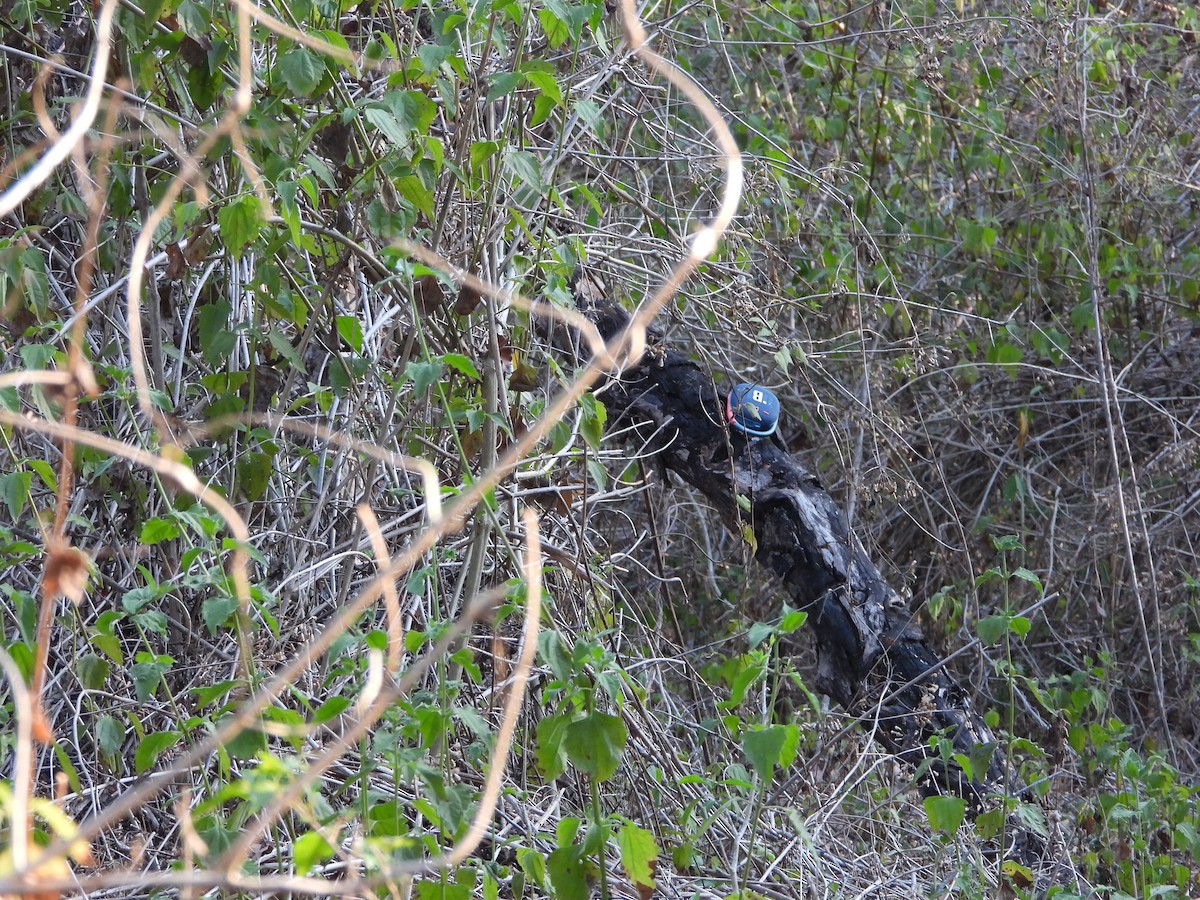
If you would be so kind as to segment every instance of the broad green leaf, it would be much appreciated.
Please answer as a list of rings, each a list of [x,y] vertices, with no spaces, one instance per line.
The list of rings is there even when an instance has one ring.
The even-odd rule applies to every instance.
[[[1038,806],[1028,803],[1019,803],[1016,808],[1016,816],[1025,827],[1045,838],[1049,835],[1048,825],[1042,811]]]
[[[538,11],[538,19],[550,45],[556,49],[562,46],[570,36],[568,25],[553,12],[548,9],[544,8]]]
[[[588,445],[593,449],[598,449],[602,440],[604,427],[607,420],[607,410],[603,403],[590,394],[585,394],[580,400],[580,406],[582,414],[580,425],[580,431]]]
[[[774,355],[774,359],[785,377],[791,365],[792,361],[790,349],[786,346],[779,349]]]
[[[266,335],[271,345],[280,356],[293,367],[301,372],[305,371],[304,363],[292,342],[285,335],[273,329]]]
[[[124,611],[131,614],[138,613],[160,596],[160,592],[157,586],[148,585],[129,589],[121,596],[121,606]]]
[[[580,41],[583,26],[587,21],[589,13],[588,6],[572,3],[567,0],[544,0],[546,8],[567,26],[571,38],[576,41]]]
[[[32,483],[33,473],[29,471],[19,471],[0,476],[0,494],[3,498],[14,524],[19,518],[27,501]]]
[[[573,710],[542,718],[536,728],[536,749],[535,754],[539,768],[548,781],[554,780],[565,770],[567,759],[564,741],[569,727],[574,717]]]
[[[139,542],[144,544],[151,545],[159,543],[165,540],[173,539],[179,536],[181,532],[179,525],[174,521],[158,517],[147,520],[143,525],[139,537]]]
[[[136,699],[143,702],[149,699],[156,693],[161,682],[163,674],[169,669],[173,661],[170,657],[161,656],[148,659],[141,659],[129,668],[128,673],[134,685]],[[138,658],[150,656],[149,654],[139,653]]]
[[[54,470],[50,464],[44,460],[31,458],[25,460],[26,465],[33,469],[45,486],[52,492],[57,492],[57,479]]]
[[[154,766],[163,752],[177,743],[181,736],[179,731],[163,731],[146,734],[139,743],[135,755],[135,771],[140,774],[145,772]]]
[[[982,642],[989,646],[998,642],[1009,629],[1010,620],[1007,615],[995,614],[981,619],[977,624],[977,632]]]
[[[536,70],[524,71],[524,76],[529,83],[536,88],[556,106],[561,106],[563,101],[562,91],[552,71]]]
[[[944,796],[931,796],[924,799],[924,806],[931,829],[953,835],[957,831],[964,818],[966,803],[963,798]]]
[[[416,893],[418,900],[470,900],[472,889],[472,885],[464,883],[446,882],[440,879],[430,879],[418,883]],[[469,871],[460,868],[459,872]]]
[[[759,727],[745,732],[742,736],[742,749],[751,765],[763,781],[769,781],[773,776],[775,765],[782,765],[781,758],[788,739],[786,726],[775,725]]]
[[[808,612],[797,610],[791,610],[784,614],[778,627],[778,631],[782,634],[789,634],[794,632],[804,625],[808,617]]]
[[[432,385],[438,381],[442,373],[442,365],[438,362],[418,362],[414,361],[408,363],[405,370],[405,376],[412,381],[414,393],[418,396],[422,396]]]
[[[224,362],[236,344],[235,335],[227,329],[230,307],[225,300],[199,307],[197,319],[197,330],[202,354],[206,362],[215,367]]]
[[[1009,622],[1009,626],[1012,631],[1020,637],[1023,638],[1027,636],[1031,627],[1031,622],[1027,617],[1021,616],[1013,616]]]
[[[405,148],[410,142],[409,130],[396,117],[393,113],[379,106],[369,106],[364,110],[363,115],[367,122],[380,132],[399,148]]]
[[[1023,549],[1019,537],[1013,533],[1008,535],[992,536],[991,541],[993,546],[997,551],[1006,552],[1014,552]]]
[[[126,730],[113,716],[105,714],[96,721],[96,732],[97,744],[101,752],[107,756],[117,756],[124,743],[126,735]]]
[[[573,672],[573,668],[570,656],[566,652],[559,636],[555,631],[547,629],[540,632],[538,636],[538,657],[549,666],[556,679],[565,682],[569,681]]]
[[[507,163],[513,172],[529,187],[541,193],[547,190],[538,158],[532,152],[521,150],[513,150],[508,154]]]
[[[490,85],[486,98],[486,102],[491,103],[509,95],[520,83],[523,77],[518,73],[495,73],[489,76]]]
[[[627,728],[619,717],[606,713],[594,712],[568,725],[564,744],[568,758],[576,767],[600,781],[608,780],[616,771],[627,740]]]
[[[448,353],[441,356],[441,361],[449,367],[474,380],[481,380],[480,373],[472,361],[466,355],[455,353]]]
[[[652,832],[631,824],[627,824],[621,827],[618,833],[618,845],[620,849],[621,863],[628,877],[634,884],[650,888],[655,887],[654,871],[659,851]]]
[[[766,640],[777,630],[775,625],[768,623],[757,622],[752,624],[749,630],[747,641],[749,649],[753,649]]]
[[[418,48],[417,55],[425,73],[431,75],[436,73],[441,66],[453,53],[452,47],[433,43],[425,43]]]
[[[336,326],[339,336],[357,353],[362,354],[364,342],[364,337],[360,322],[356,316],[350,315],[337,315],[336,320]]]
[[[1026,581],[1036,586],[1040,590],[1044,589],[1042,583],[1037,575],[1027,568],[1022,566],[1017,568],[1012,572],[1012,576]]]
[[[207,598],[203,603],[201,609],[202,618],[210,634],[215,636],[228,619],[238,608],[238,601],[234,598],[227,595]]]
[[[532,848],[522,847],[517,849],[516,853],[518,864],[523,872],[533,884],[543,889],[546,885],[546,859],[543,854]]]
[[[88,653],[80,656],[76,663],[77,672],[81,683],[86,690],[98,690],[102,688],[110,670],[110,665],[107,660],[93,653]]]
[[[252,242],[258,237],[265,223],[264,211],[258,197],[249,193],[227,203],[218,212],[218,225],[221,238],[227,250],[236,257]]]
[[[276,71],[293,94],[304,97],[311,96],[324,75],[325,67],[321,58],[305,47],[297,46],[289,50],[279,58]]]
[[[418,175],[412,174],[396,178],[393,183],[401,198],[409,202],[428,217],[434,216],[433,193],[429,187]]]
[[[494,141],[478,141],[471,144],[470,149],[469,161],[472,172],[479,174],[484,163],[499,151],[499,144]]]
[[[582,848],[577,846],[559,848],[551,852],[547,858],[547,867],[557,900],[589,900],[590,893],[587,876],[587,867],[582,855]]]
[[[318,831],[309,831],[295,840],[292,845],[294,870],[297,875],[303,876],[308,875],[314,866],[331,858],[336,854],[336,848]]]
[[[165,614],[158,610],[147,609],[130,617],[132,622],[137,626],[153,633],[166,636],[168,629],[168,621]]]
[[[331,720],[346,710],[349,706],[351,702],[349,698],[341,696],[334,696],[322,703],[315,712],[313,716],[313,722],[317,724],[323,723]]]

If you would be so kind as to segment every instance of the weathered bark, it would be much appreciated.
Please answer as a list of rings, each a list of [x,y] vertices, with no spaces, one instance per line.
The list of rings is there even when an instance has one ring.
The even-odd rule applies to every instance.
[[[930,751],[930,739],[937,736],[952,740],[955,752],[980,761],[998,744],[966,694],[926,644],[908,608],[848,531],[842,511],[811,472],[771,440],[748,439],[724,426],[724,403],[710,378],[697,364],[651,340],[651,349],[639,363],[615,375],[601,394],[613,421],[634,426],[656,461],[705,494],[735,534],[752,527],[757,544],[756,560],[776,576],[795,607],[807,611],[820,656],[815,685],[853,715],[861,716],[879,742],[889,751],[920,770],[927,789],[962,795],[975,813],[1004,797],[1026,793],[1005,766],[1002,753],[993,753],[986,769],[968,778],[961,768]],[[1010,817],[1007,855],[1029,866],[1045,856],[1045,841]],[[624,328],[629,315],[610,301],[580,298],[580,306],[607,340]]]

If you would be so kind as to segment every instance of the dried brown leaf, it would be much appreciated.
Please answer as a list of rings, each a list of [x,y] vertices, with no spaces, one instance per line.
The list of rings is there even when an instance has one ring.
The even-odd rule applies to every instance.
[[[51,602],[59,597],[65,597],[77,605],[82,601],[87,585],[90,569],[90,560],[87,554],[78,548],[69,546],[63,543],[55,543],[49,549],[42,587],[45,600]]]

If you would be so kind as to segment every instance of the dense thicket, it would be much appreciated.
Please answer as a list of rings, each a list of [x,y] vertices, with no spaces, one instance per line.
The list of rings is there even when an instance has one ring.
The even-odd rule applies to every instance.
[[[987,896],[1024,887],[1027,874],[994,847],[1003,816],[956,827],[961,810],[918,793],[913,771],[866,739],[881,722],[845,716],[820,696],[804,620],[751,563],[751,541],[724,531],[710,503],[652,466],[606,414],[603,390],[557,412],[517,470],[476,488],[532,431],[575,374],[531,326],[512,290],[569,311],[572,272],[597,271],[630,309],[651,295],[715,211],[728,168],[701,113],[628,50],[615,11],[597,0],[223,3],[0,1],[0,413],[0,555],[5,677],[1,813],[11,826],[32,787],[35,842],[89,821],[90,855],[75,845],[69,867],[116,885],[243,885],[259,875],[298,890],[337,890],[321,880],[394,872],[467,834],[517,658],[529,558],[522,508],[540,511],[546,604],[533,679],[487,838],[463,864],[417,880],[420,897],[660,893],[681,896]],[[1200,17],[1188,3],[909,1],[864,4],[711,2],[644,6],[652,45],[692,75],[716,102],[743,148],[747,179],[739,215],[712,258],[657,318],[669,341],[721,384],[767,383],[784,399],[783,441],[824,483],[999,739],[996,750],[1039,798],[1024,824],[1062,836],[1086,883],[1134,897],[1195,893],[1200,844],[1196,807],[1197,552],[1200,266]],[[86,139],[35,184],[27,173],[87,113]],[[446,630],[480,596],[496,606],[489,622],[461,641]],[[388,556],[402,572],[393,597],[372,581]],[[106,66],[98,106],[83,102],[98,61]],[[24,852],[6,828],[1,872]],[[934,735],[930,755],[955,753]]]

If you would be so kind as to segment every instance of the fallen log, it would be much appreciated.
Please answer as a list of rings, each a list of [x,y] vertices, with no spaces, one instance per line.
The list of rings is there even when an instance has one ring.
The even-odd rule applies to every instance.
[[[684,355],[663,346],[660,335],[651,334],[643,358],[615,373],[600,391],[612,422],[638,436],[652,459],[704,494],[735,534],[753,533],[756,560],[777,578],[793,607],[807,611],[819,654],[815,686],[867,726],[886,751],[913,767],[925,790],[964,797],[973,816],[987,809],[1006,808],[1003,856],[1032,869],[1052,870],[1051,881],[1063,884],[1062,864],[1050,858],[1045,830],[1029,825],[1031,796],[1007,767],[996,736],[973,708],[968,695],[924,639],[907,604],[889,584],[848,529],[842,511],[814,474],[772,440],[750,438],[726,426],[724,398],[701,367]],[[576,283],[577,304],[606,340],[622,331],[630,316],[589,282]],[[969,773],[953,759],[956,753],[976,765]],[[953,753],[937,752],[938,739],[950,741]],[[560,350],[580,344],[553,342]],[[1024,804],[1023,816],[1013,812]]]

